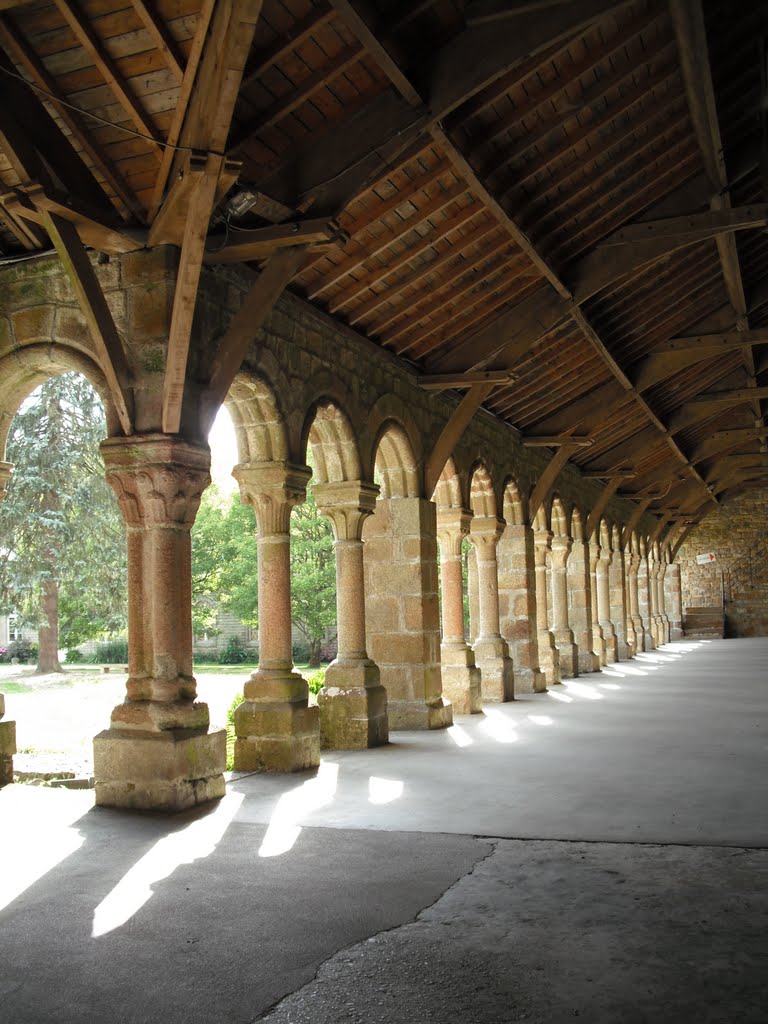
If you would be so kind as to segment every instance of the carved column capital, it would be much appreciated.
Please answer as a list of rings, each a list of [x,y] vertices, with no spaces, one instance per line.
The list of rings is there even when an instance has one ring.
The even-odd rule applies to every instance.
[[[155,526],[191,530],[203,492],[210,483],[210,450],[180,439],[164,435],[140,435],[128,438],[111,438],[101,443],[100,450],[105,465],[107,481],[114,490],[128,529]]]
[[[443,557],[460,557],[463,540],[469,536],[474,514],[469,510],[461,508],[437,507],[437,538]]]
[[[469,536],[469,540],[476,549],[477,557],[483,560],[494,560],[498,542],[504,530],[504,523],[495,516],[476,517],[472,518]]]
[[[552,545],[553,535],[551,531],[545,530],[534,530],[533,536],[534,542],[534,555],[535,565],[538,567],[546,566],[547,556],[552,550]]]
[[[320,512],[331,521],[336,541],[361,541],[364,522],[375,510],[380,488],[376,485],[360,481],[345,481],[341,482],[317,484],[312,489]]]
[[[551,542],[551,554],[553,567],[559,569],[565,569],[568,558],[573,546],[572,538],[565,536],[555,536]]]
[[[305,466],[299,466],[283,461],[240,463],[233,468],[233,475],[238,482],[242,501],[254,507],[260,536],[288,534],[290,527],[290,516],[292,508],[305,500],[307,483],[311,477],[311,470]]]

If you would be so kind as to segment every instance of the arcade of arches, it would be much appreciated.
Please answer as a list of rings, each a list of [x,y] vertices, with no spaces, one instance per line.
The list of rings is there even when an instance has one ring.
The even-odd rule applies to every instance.
[[[235,764],[239,770],[291,772],[318,765],[321,748],[366,748],[386,743],[390,729],[439,729],[451,725],[454,714],[481,713],[482,704],[512,699],[682,636],[681,586],[674,531],[662,538],[660,523],[617,492],[616,480],[590,480],[568,465],[553,473],[550,452],[524,447],[514,429],[489,415],[477,415],[444,460],[430,489],[434,452],[457,404],[456,396],[426,391],[407,367],[289,294],[284,295],[255,336],[225,399],[236,429],[239,461],[234,470],[243,501],[254,506],[258,529],[260,667],[244,684],[244,700],[236,714]],[[109,727],[95,738],[96,800],[103,805],[174,810],[220,796],[224,790],[224,732],[210,727],[207,705],[197,702],[192,663],[190,529],[209,476],[210,455],[205,439],[217,407],[206,390],[187,388],[178,436],[162,432],[160,393],[175,259],[171,248],[127,254],[95,268],[135,366],[135,434],[124,437],[91,341],[58,260],[42,259],[6,271],[0,354],[0,446],[22,400],[46,377],[71,368],[84,373],[104,396],[110,434],[101,447],[108,481],[116,492],[126,527],[129,559],[129,675],[125,702],[114,709]],[[334,530],[338,597],[338,657],[329,667],[316,705],[309,701],[306,681],[292,669],[289,522],[292,507],[304,500],[310,479],[307,449],[312,452],[314,496]],[[229,321],[249,283],[245,274],[210,269],[203,278],[194,357],[203,360]],[[2,721],[2,769],[7,780],[13,751],[13,722]],[[465,631],[462,544],[470,544],[468,583],[469,629]],[[13,467],[3,462],[0,479],[7,483]]]

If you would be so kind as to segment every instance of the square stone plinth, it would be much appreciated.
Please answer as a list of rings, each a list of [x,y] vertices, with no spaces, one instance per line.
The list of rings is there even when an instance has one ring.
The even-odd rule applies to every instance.
[[[354,675],[365,675],[361,672],[342,674],[341,670],[331,674],[331,665],[326,673],[326,684],[320,691],[317,698],[320,715],[321,746],[325,749],[364,749],[379,746],[388,743],[387,693],[384,687],[379,684],[352,686],[327,685],[343,678],[347,684]],[[375,674],[378,678],[378,669]]]
[[[427,703],[422,701],[388,700],[388,717],[391,730],[412,730],[449,728],[453,723],[453,708],[451,702],[441,696]]]
[[[174,730],[152,733],[109,729],[94,737],[94,754],[95,796],[97,805],[144,810],[179,811],[223,796],[225,791],[223,772],[226,764],[226,731]]]
[[[443,694],[453,705],[453,714],[462,715],[476,714],[482,712],[481,682],[481,674],[475,663],[474,653],[466,644],[446,644],[441,646],[441,673]]]
[[[0,721],[0,786],[13,783],[13,755],[16,751],[16,744],[15,721]]]
[[[320,762],[320,744],[319,711],[317,705],[308,705],[306,701],[263,703],[245,700],[237,708],[234,716],[236,737],[234,748],[234,766],[236,771],[253,772],[295,772],[317,767]]]

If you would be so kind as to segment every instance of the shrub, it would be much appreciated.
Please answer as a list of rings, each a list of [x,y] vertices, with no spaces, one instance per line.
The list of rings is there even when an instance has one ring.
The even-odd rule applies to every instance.
[[[78,664],[84,662],[85,658],[83,652],[76,648],[71,648],[66,650],[65,659],[65,664]]]
[[[13,658],[16,658],[20,664],[34,663],[37,659],[38,653],[38,648],[36,644],[32,643],[28,640],[22,639],[8,644],[7,647],[0,648],[0,662],[10,663]]]
[[[296,640],[292,646],[292,654],[294,663],[301,664],[308,663],[310,656],[310,647],[306,640]]]
[[[310,693],[316,695],[324,685],[325,679],[325,669],[322,668],[307,676],[307,680]]]
[[[236,664],[240,664],[249,660],[249,654],[242,642],[237,636],[233,635],[228,638],[226,645],[219,655],[219,663],[223,665]]]
[[[121,638],[117,639],[112,639],[98,643],[94,652],[89,659],[91,663],[98,664],[104,663],[109,664],[123,664],[127,663],[128,655],[128,642],[126,638]]]

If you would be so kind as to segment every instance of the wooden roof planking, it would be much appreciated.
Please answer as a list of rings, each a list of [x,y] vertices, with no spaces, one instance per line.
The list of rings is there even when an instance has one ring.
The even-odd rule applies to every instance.
[[[174,311],[166,398],[170,431],[183,382],[196,283],[204,261],[247,261],[256,266],[291,240],[276,225],[294,223],[307,251],[272,267],[272,291],[284,286],[427,373],[510,370],[515,379],[485,389],[485,407],[529,436],[583,434],[592,444],[570,449],[569,460],[587,474],[636,473],[621,480],[620,493],[641,500],[652,494],[650,512],[701,517],[719,497],[755,480],[748,458],[768,451],[763,410],[768,367],[768,202],[765,110],[768,4],[698,0],[572,1],[466,0],[0,0],[0,182],[0,245],[4,256],[47,250],[46,214],[71,220],[85,245],[110,251],[170,241],[181,246],[185,298]],[[185,228],[192,204],[210,230],[195,240]]]

